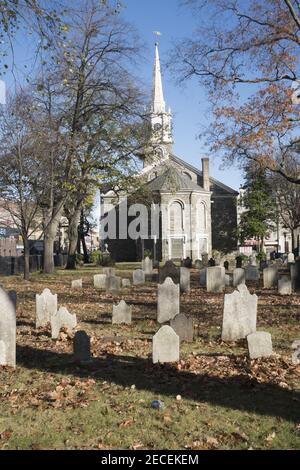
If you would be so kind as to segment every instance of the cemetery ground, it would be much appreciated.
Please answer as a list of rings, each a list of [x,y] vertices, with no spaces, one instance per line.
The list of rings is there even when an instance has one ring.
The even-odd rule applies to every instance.
[[[19,277],[1,277],[0,282],[6,290],[15,289],[17,293],[17,368],[0,367],[0,449],[198,449],[300,449],[300,367],[291,363],[291,343],[300,337],[300,295],[279,296],[275,289],[263,289],[250,283],[250,293],[256,292],[259,298],[257,329],[272,333],[274,355],[267,359],[249,360],[245,340],[223,344],[221,337],[223,294],[212,294],[199,287],[199,271],[191,270],[191,293],[181,295],[181,313],[194,316],[195,338],[193,343],[180,343],[180,363],[160,365],[152,363],[152,337],[159,328],[157,321],[157,283],[152,282],[122,290],[120,296],[114,297],[93,287],[93,275],[102,271],[98,268],[84,267],[75,271],[59,271],[54,275],[31,274],[30,282],[25,282]],[[80,365],[73,362],[73,342],[66,332],[61,332],[57,341],[51,339],[50,328],[35,328],[35,295],[47,287],[58,296],[58,304],[77,314],[78,330],[84,330],[91,336],[92,362]],[[111,325],[112,305],[122,299],[133,306],[132,325]],[[132,279],[132,270],[138,265],[118,264],[116,274]],[[165,407],[161,410],[150,408],[153,399],[163,400]],[[71,289],[71,280],[83,278],[83,289]],[[226,292],[233,292],[233,287],[226,287]]]

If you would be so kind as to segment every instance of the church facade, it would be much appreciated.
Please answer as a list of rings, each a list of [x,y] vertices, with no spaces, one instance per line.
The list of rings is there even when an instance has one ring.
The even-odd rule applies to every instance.
[[[151,226],[147,236],[141,236],[134,240],[129,237],[121,240],[117,233],[115,239],[108,240],[109,250],[117,261],[132,261],[142,259],[145,254],[149,254],[158,261],[171,259],[178,260],[189,257],[193,260],[200,259],[203,253],[211,255],[213,249],[227,253],[237,249],[236,229],[237,225],[237,208],[236,204],[238,193],[227,186],[211,177],[209,173],[209,158],[201,158],[201,167],[196,168],[174,154],[173,149],[172,118],[171,109],[167,110],[164,99],[158,47],[156,44],[155,53],[151,107],[149,117],[151,125],[150,150],[145,152],[143,156],[144,167],[141,173],[143,184],[150,195],[154,205],[159,208],[159,218],[158,229],[153,236]],[[102,215],[107,212],[106,208],[114,205],[114,194],[111,190],[101,197]],[[152,218],[148,215],[148,224],[150,227]]]

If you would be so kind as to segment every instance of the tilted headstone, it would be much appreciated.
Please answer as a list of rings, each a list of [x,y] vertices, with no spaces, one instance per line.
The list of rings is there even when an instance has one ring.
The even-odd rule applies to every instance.
[[[295,261],[295,257],[294,252],[293,254],[292,252],[288,254],[288,260],[287,258],[288,263],[294,263]]]
[[[292,284],[291,279],[287,276],[283,276],[279,278],[278,283],[278,293],[281,295],[291,295],[292,293]]]
[[[116,275],[116,271],[115,268],[109,267],[105,267],[102,269],[103,273],[104,274],[108,276],[114,276]]]
[[[82,279],[77,279],[79,280],[73,280],[71,284],[71,288],[78,289],[76,288],[81,289],[82,287]]]
[[[176,316],[179,312],[180,307],[179,306],[180,299],[179,284],[174,284],[171,278],[166,278],[163,284],[158,284],[158,313],[157,320],[160,324],[168,321]]]
[[[106,274],[96,274],[98,275],[94,275],[94,287],[98,289],[105,289],[106,287]]]
[[[133,285],[138,286],[136,285],[141,285],[145,283],[145,272],[141,269],[137,269],[132,272],[133,279]]]
[[[15,306],[13,302],[7,293],[0,286],[0,365],[3,365],[12,367],[16,367],[16,311]]]
[[[263,357],[267,357],[271,356],[273,352],[272,347],[272,341],[271,334],[266,332],[256,332],[248,335],[247,338],[248,347],[249,355],[250,359],[254,359]]]
[[[194,331],[193,318],[189,317],[184,314],[178,314],[170,321],[170,325],[174,330],[179,337],[181,341],[192,342],[194,338]]]
[[[57,311],[57,294],[52,294],[50,290],[47,287],[40,295],[36,293],[36,328],[42,327],[46,326],[48,322],[50,322],[51,318]]]
[[[246,279],[245,276],[245,270],[242,268],[235,268],[233,272],[233,286],[236,287],[241,284],[245,284]]]
[[[151,275],[153,270],[153,260],[148,257],[146,257],[142,262],[142,269],[146,275]]]
[[[124,278],[122,280],[122,287],[125,288],[129,288],[131,287],[131,283],[130,279]]]
[[[111,294],[114,295],[119,295],[121,286],[121,278],[116,276],[107,276],[106,279],[106,292]]]
[[[184,293],[189,293],[190,291],[190,271],[189,269],[185,267],[181,267],[180,270],[180,291]]]
[[[220,293],[224,291],[225,285],[225,268],[220,266],[216,266],[212,267],[208,267],[206,271],[206,282],[207,292]]]
[[[222,335],[222,341],[235,341],[244,338],[248,335],[256,331],[257,307],[257,295],[251,295],[248,290],[246,285],[240,284],[237,288],[237,290],[230,294],[226,294],[224,300]]]
[[[91,360],[91,355],[90,338],[85,331],[77,331],[75,334],[73,341],[73,345],[74,359],[77,361],[83,362],[87,361],[87,362]]]
[[[179,346],[180,342],[179,337],[175,332],[170,326],[166,325],[161,327],[157,333],[153,336],[152,345],[153,350],[152,355],[153,363],[162,363],[175,362],[179,361]]]
[[[61,328],[64,327],[67,329],[68,333],[72,333],[72,331],[76,328],[77,324],[76,314],[70,314],[67,309],[68,308],[62,307],[60,307],[58,311],[55,314],[51,315],[51,334],[53,339],[57,339],[59,335]]]
[[[195,269],[199,269],[199,270],[203,268],[203,264],[202,260],[198,259],[196,261],[195,259],[194,267],[195,265]]]
[[[264,269],[263,272],[263,284],[264,288],[268,288],[277,287],[278,281],[278,270],[277,266],[268,266],[270,267]]]
[[[162,284],[168,276],[172,279],[175,284],[179,284],[180,280],[180,272],[179,270],[174,263],[170,260],[168,261],[167,261],[163,267],[159,269],[159,283]]]
[[[295,365],[299,365],[300,363],[300,340],[295,340],[292,344],[292,363]]]
[[[245,270],[245,277],[246,281],[257,281],[261,278],[260,277],[259,269],[255,266],[248,265]]]
[[[119,304],[115,305],[113,305],[112,320],[112,324],[131,324],[132,318],[132,307],[131,305],[127,305],[125,301],[121,300]]]
[[[200,286],[205,287],[206,287],[206,272],[207,268],[204,268],[200,270]]]

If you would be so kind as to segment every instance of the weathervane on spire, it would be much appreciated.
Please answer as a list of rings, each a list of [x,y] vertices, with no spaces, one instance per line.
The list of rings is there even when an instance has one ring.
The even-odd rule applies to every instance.
[[[162,36],[162,33],[159,31],[153,31],[153,34],[158,37]],[[155,44],[157,47],[159,44],[159,43],[157,40]]]

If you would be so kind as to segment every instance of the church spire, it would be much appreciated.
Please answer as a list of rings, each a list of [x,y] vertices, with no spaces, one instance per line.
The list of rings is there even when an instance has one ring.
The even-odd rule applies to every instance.
[[[165,104],[163,92],[160,63],[158,48],[158,43],[155,43],[155,55],[154,66],[153,76],[152,99],[152,107],[151,111],[156,114],[165,113]]]

